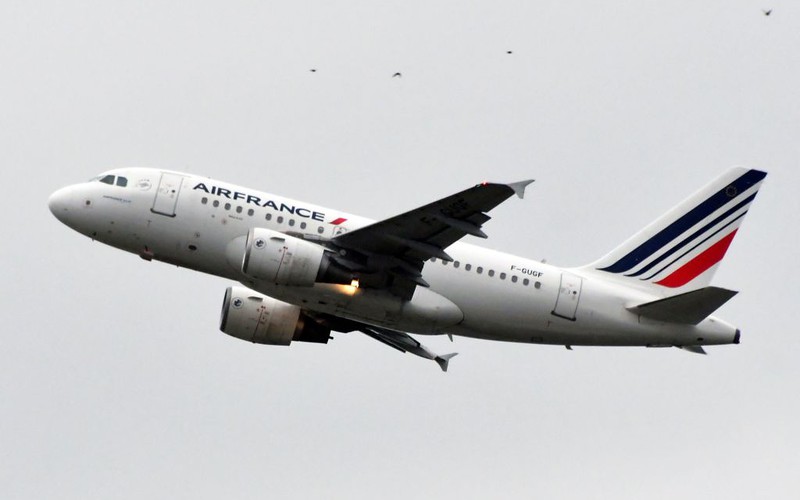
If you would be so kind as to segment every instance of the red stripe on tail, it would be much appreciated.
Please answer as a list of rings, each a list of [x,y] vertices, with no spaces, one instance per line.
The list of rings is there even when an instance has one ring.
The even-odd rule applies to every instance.
[[[729,234],[685,264],[668,276],[655,283],[660,285],[672,288],[680,287],[688,283],[717,263],[723,258],[736,233],[736,229]]]

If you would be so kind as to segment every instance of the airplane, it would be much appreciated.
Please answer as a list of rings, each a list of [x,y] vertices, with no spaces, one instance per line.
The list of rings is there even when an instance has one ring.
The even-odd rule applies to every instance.
[[[622,346],[675,347],[705,355],[704,346],[740,343],[740,330],[712,314],[738,292],[709,285],[767,173],[734,166],[598,260],[581,267],[563,268],[470,244],[461,239],[488,237],[481,227],[491,218],[486,213],[515,195],[522,198],[531,180],[506,184],[485,182],[390,218],[378,221],[196,175],[152,168],[114,168],[86,182],[58,189],[47,202],[56,219],[91,239],[140,256],[233,280],[241,284],[225,289],[219,330],[252,343],[289,346],[293,341],[327,343],[334,333],[359,331],[395,349],[435,361],[444,372],[454,354],[437,355],[410,334],[460,336],[498,341],[571,346]]]

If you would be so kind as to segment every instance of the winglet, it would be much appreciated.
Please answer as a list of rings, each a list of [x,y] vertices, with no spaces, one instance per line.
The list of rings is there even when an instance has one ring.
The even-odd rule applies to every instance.
[[[507,184],[507,186],[511,188],[517,196],[521,199],[524,197],[525,189],[528,185],[535,181],[532,179]]]
[[[442,371],[447,372],[449,360],[459,353],[451,353],[448,354],[437,356],[434,359],[439,365],[441,367]]]

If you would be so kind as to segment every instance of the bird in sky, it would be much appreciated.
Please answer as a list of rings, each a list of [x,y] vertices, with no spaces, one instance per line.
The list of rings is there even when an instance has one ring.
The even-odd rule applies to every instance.
[[[392,79],[393,78],[397,77],[402,78],[402,74],[400,72],[396,72],[392,75]]]
[[[509,54],[513,54],[513,51],[511,50],[507,50],[507,52],[505,53]]]
[[[768,9],[770,10],[762,10],[765,16],[770,16],[772,12],[772,9]]]
[[[317,71],[316,68],[312,68],[311,67],[310,72],[312,72],[312,73]]]

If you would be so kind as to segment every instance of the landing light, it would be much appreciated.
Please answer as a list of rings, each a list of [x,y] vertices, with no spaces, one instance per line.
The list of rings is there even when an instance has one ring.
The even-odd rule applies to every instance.
[[[354,278],[351,282],[350,286],[355,288],[359,288],[359,280],[358,278]]]

